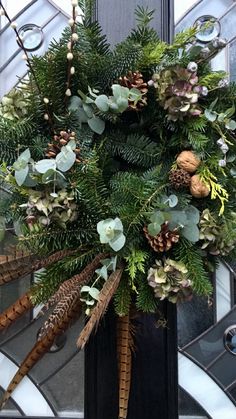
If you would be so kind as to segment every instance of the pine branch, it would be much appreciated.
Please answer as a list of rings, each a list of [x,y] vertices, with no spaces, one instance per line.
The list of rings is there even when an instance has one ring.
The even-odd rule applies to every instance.
[[[148,138],[143,135],[136,134],[128,136],[126,139],[121,136],[117,137],[117,133],[116,135],[110,135],[108,140],[106,141],[105,146],[109,154],[113,156],[118,156],[128,163],[137,166],[148,168],[154,166],[158,160],[160,156],[160,150],[157,144]]]
[[[197,294],[202,295],[208,295],[212,293],[212,286],[209,280],[209,276],[205,269],[204,264],[203,257],[200,249],[199,249],[194,245],[185,239],[182,238],[174,250],[174,254],[177,260],[185,264],[188,270],[189,276],[192,282],[193,289]]]

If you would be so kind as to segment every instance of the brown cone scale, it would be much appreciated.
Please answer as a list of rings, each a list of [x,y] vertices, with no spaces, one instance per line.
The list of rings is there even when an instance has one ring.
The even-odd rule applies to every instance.
[[[173,245],[179,241],[179,234],[176,230],[170,231],[168,228],[168,221],[161,226],[161,231],[159,234],[154,237],[149,234],[147,226],[146,225],[143,229],[144,233],[148,241],[150,246],[152,247],[154,251],[159,253],[160,252],[162,253],[167,251],[171,249]]]
[[[185,187],[189,187],[191,182],[191,175],[186,171],[182,169],[172,169],[169,175],[169,180],[171,184],[175,189],[179,189]]]

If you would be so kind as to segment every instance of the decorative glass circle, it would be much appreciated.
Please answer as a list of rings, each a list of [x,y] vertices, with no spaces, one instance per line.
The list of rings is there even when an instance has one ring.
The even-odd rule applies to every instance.
[[[19,35],[23,43],[24,47],[27,51],[34,51],[41,47],[44,38],[42,29],[38,26],[35,24],[24,24],[19,30]]]
[[[211,41],[215,38],[220,35],[221,27],[219,21],[214,17],[210,15],[206,15],[201,17],[200,17],[196,20],[195,24],[199,29],[199,31],[196,36],[199,41],[203,43],[206,43]],[[207,28],[206,26],[207,23]]]
[[[236,355],[236,325],[233,325],[231,326],[225,330],[224,335],[224,345],[225,347],[231,354]]]

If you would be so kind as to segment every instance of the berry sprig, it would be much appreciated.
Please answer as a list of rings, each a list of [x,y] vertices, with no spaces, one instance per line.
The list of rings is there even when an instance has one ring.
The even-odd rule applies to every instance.
[[[71,28],[71,36],[67,46],[68,46],[67,60],[68,64],[67,71],[67,78],[65,96],[65,98],[66,102],[71,95],[71,79],[75,72],[75,69],[72,63],[74,56],[73,52],[73,48],[75,44],[78,40],[78,35],[76,31],[76,18],[78,14],[78,9],[77,11],[78,4],[78,0],[71,0],[72,10],[72,18],[69,19],[68,23]]]

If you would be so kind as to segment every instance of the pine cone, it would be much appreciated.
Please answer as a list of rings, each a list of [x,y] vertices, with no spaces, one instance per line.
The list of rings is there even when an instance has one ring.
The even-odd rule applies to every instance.
[[[138,109],[142,108],[147,105],[147,97],[146,95],[148,91],[147,85],[148,84],[144,82],[142,74],[139,71],[135,72],[129,71],[129,73],[125,76],[119,78],[119,84],[130,89],[135,88],[139,90],[142,94],[142,98],[136,105],[132,102],[129,103],[129,108],[134,109]]]
[[[179,189],[183,187],[189,187],[191,180],[191,175],[186,171],[182,169],[174,169],[173,171],[172,169],[169,175],[169,180],[171,184],[175,189]]]
[[[154,250],[156,252],[165,252],[171,249],[172,246],[179,241],[179,234],[176,229],[172,231],[171,232],[168,228],[168,222],[167,222],[163,224],[161,228],[161,232],[156,236],[155,237],[151,236],[148,232],[147,226],[146,225],[143,229],[144,233],[150,245]]]
[[[61,148],[67,144],[71,140],[75,140],[76,142],[76,133],[72,132],[61,131],[59,135],[54,135],[53,138],[52,143],[48,143],[48,147],[46,151],[46,156],[49,158],[55,158],[57,154],[59,154],[61,150]],[[76,148],[74,151],[76,155],[76,163],[80,163],[82,160],[80,154],[80,149]]]

